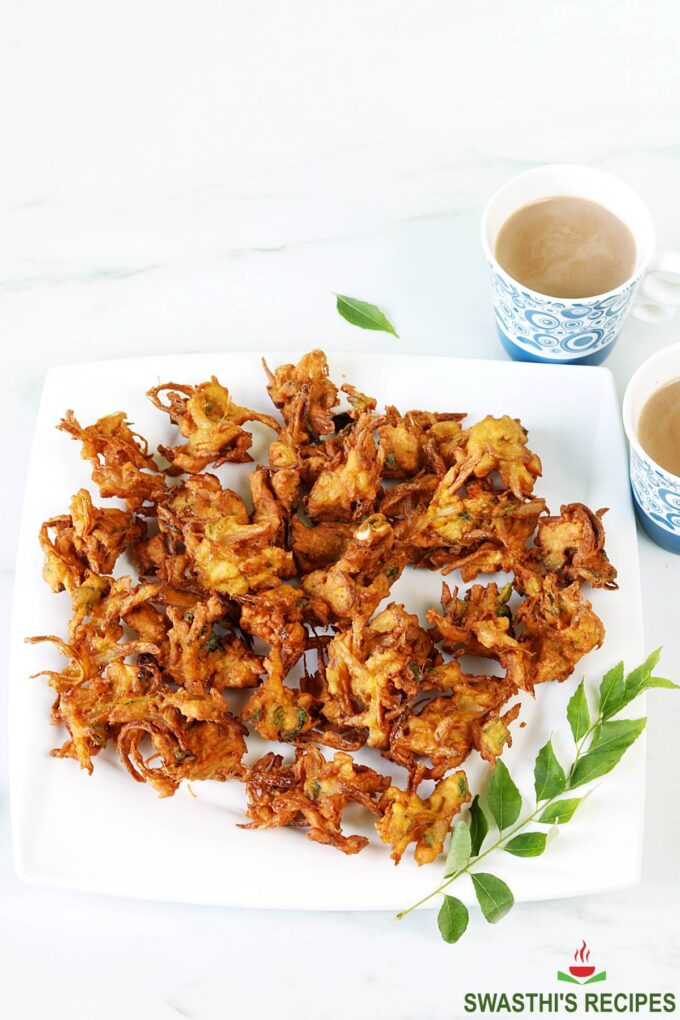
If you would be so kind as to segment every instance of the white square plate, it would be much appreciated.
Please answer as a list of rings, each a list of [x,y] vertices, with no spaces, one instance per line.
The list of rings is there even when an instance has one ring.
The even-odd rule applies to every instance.
[[[237,783],[193,783],[194,797],[184,785],[173,798],[160,800],[150,786],[133,783],[110,749],[97,758],[91,778],[72,761],[50,759],[49,750],[65,738],[48,721],[53,695],[43,679],[27,679],[40,668],[59,668],[59,656],[49,645],[24,645],[25,635],[65,633],[69,597],[51,593],[41,579],[42,559],[36,536],[43,519],[66,510],[71,496],[82,485],[97,495],[78,445],[54,427],[68,407],[86,425],[105,413],[123,409],[152,444],[172,442],[176,430],[145,400],[145,390],[160,381],[196,383],[215,373],[241,404],[270,411],[259,353],[152,357],[54,368],[44,386],[29,470],[17,566],[11,674],[11,789],[15,861],[19,875],[26,880],[133,897],[241,906],[320,909],[398,909],[408,906],[434,887],[441,873],[439,865],[418,868],[409,855],[395,868],[371,826],[347,811],[344,831],[370,834],[372,844],[354,858],[308,841],[300,829],[248,831],[237,828],[245,800],[243,787]],[[629,493],[625,449],[611,374],[604,369],[404,356],[332,354],[331,375],[404,410],[411,408],[518,416],[529,430],[531,448],[541,456],[544,472],[536,487],[554,513],[563,502],[582,501],[594,508],[611,507],[606,517],[609,556],[620,572],[618,592],[595,591],[589,596],[608,629],[603,649],[589,655],[568,682],[544,684],[522,710],[523,729],[514,723],[514,744],[504,758],[525,794],[531,795],[534,754],[552,733],[563,757],[572,752],[564,708],[581,674],[594,690],[603,671],[622,657],[632,667],[644,656],[636,532]],[[542,858],[529,863],[501,853],[489,867],[508,881],[518,899],[546,899],[618,888],[638,880],[644,800],[644,743],[640,739],[613,774],[605,778]],[[440,601],[441,577],[435,572],[407,570],[391,596],[419,614]],[[224,483],[245,493],[248,466],[225,465],[218,472]],[[474,753],[467,765],[473,791],[488,772]],[[267,430],[254,426],[256,460],[266,452]],[[390,771],[376,752],[367,751],[359,759],[383,771]],[[279,352],[266,356],[271,366],[298,358],[297,353]],[[458,895],[470,895],[466,882]]]

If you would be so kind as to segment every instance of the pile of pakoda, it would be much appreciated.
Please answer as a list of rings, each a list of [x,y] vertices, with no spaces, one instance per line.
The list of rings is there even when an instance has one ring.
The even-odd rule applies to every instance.
[[[375,828],[397,862],[411,843],[418,864],[432,862],[441,851],[453,817],[470,798],[466,774],[458,769],[474,750],[492,764],[511,742],[510,725],[520,712],[514,696],[547,681],[567,679],[582,656],[602,643],[605,628],[582,593],[585,585],[615,589],[616,571],[607,559],[602,516],[575,502],[553,517],[533,490],[542,468],[518,419],[489,416],[466,427],[464,414],[385,408],[351,385],[335,387],[323,352],[316,350],[272,372],[265,363],[266,387],[278,417],[239,406],[215,377],[197,386],[165,383],[147,394],[178,430],[177,444],[152,450],[120,411],[83,427],[69,410],[58,427],[79,441],[102,499],[118,499],[118,507],[96,506],[85,488],[74,495],[68,512],[45,521],[40,533],[45,579],[54,592],[67,592],[73,606],[67,635],[31,638],[54,643],[66,660],[63,670],[44,673],[57,694],[51,716],[69,735],[53,756],[74,759],[89,773],[100,750],[113,743],[132,778],[169,797],[183,780],[236,780],[246,785],[248,828],[301,826],[311,839],[353,855],[367,844],[366,836],[342,834],[342,812],[355,803],[375,817]],[[428,610],[426,627],[402,604],[386,601],[403,571],[414,569],[459,571],[467,591],[443,584],[441,605]],[[251,462],[251,421],[271,431],[268,462],[251,470],[249,504],[212,473],[220,465]],[[403,787],[351,756],[365,745],[405,772]],[[293,756],[270,752],[248,765],[248,737],[290,746]],[[493,675],[464,672],[470,657],[491,661]],[[135,566],[137,577],[113,575],[123,552]],[[513,578],[502,586],[477,579],[499,571]],[[238,714],[236,691],[250,692]]]

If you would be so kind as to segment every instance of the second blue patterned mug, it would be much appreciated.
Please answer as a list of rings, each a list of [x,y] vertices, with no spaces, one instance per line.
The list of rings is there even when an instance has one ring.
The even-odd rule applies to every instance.
[[[598,169],[580,165],[556,164],[532,169],[510,180],[493,195],[483,213],[481,231],[482,246],[491,270],[493,303],[497,331],[505,350],[514,360],[571,364],[598,364],[609,355],[628,313],[649,323],[668,321],[680,303],[680,253],[668,250],[656,252],[654,225],[647,206],[633,189],[615,176]],[[610,210],[630,229],[636,243],[636,263],[632,274],[622,285],[604,294],[582,298],[557,298],[536,292],[516,281],[499,265],[494,254],[496,240],[501,227],[518,210],[529,203],[556,196],[574,196],[588,199]]]
[[[627,386],[623,403],[623,422],[630,449],[630,477],[633,496],[638,518],[643,528],[655,543],[674,553],[680,554],[680,477],[670,472],[654,461],[642,446],[638,438],[640,416],[647,401],[659,388],[680,378],[680,343],[663,348],[648,359],[637,369]]]

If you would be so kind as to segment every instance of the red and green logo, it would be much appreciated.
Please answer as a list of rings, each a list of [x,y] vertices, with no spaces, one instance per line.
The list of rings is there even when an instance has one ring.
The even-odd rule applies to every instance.
[[[601,982],[606,980],[607,975],[605,970],[597,972],[595,966],[590,964],[590,952],[584,939],[581,948],[574,953],[574,963],[568,967],[568,973],[557,971],[557,980],[582,985],[584,985]]]

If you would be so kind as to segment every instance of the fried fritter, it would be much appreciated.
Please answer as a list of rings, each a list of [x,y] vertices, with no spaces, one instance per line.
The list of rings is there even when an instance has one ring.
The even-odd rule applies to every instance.
[[[252,523],[256,525],[266,524],[268,538],[274,545],[285,545],[287,526],[287,513],[272,491],[269,472],[264,467],[258,467],[249,476],[249,483],[253,505]]]
[[[120,554],[130,545],[139,540],[143,533],[142,524],[131,513],[114,508],[98,508],[94,506],[87,490],[81,489],[71,499],[70,514],[52,518],[44,523],[40,532],[40,543],[45,556],[44,578],[53,591],[58,592],[66,589],[71,593],[81,585],[88,573],[110,575]],[[49,531],[55,531],[54,539],[50,538]]]
[[[516,647],[517,643],[514,639],[512,612],[508,603],[512,593],[512,584],[508,583],[500,589],[494,581],[486,585],[476,584],[469,588],[462,599],[458,597],[458,589],[450,590],[446,584],[442,584],[442,614],[433,609],[427,612],[428,623],[433,624],[436,640],[441,641],[443,649],[454,656],[471,655],[496,658],[504,649]]]
[[[471,798],[466,775],[462,770],[439,781],[429,799],[422,799],[415,793],[409,793],[391,785],[383,794],[379,806],[382,816],[375,826],[382,841],[392,846],[392,858],[398,865],[409,843],[416,843],[414,857],[417,864],[422,865],[434,861],[441,852],[453,818]]]
[[[510,679],[482,676],[468,676],[463,674],[457,662],[453,661],[432,670],[423,677],[423,686],[451,691],[448,696],[439,696],[426,703],[420,710],[407,709],[394,728],[390,738],[388,757],[410,771],[410,788],[416,788],[422,778],[437,779],[466,760],[473,748],[478,750],[483,758],[493,763],[511,741],[508,724],[519,713],[519,705],[500,718],[500,709],[517,691]],[[427,769],[422,762],[423,757],[430,759],[431,767]]]
[[[188,693],[205,694],[211,689],[219,691],[231,688],[248,688],[256,686],[264,670],[262,659],[252,653],[240,638],[224,630],[226,612],[222,602],[217,596],[211,596],[204,602],[196,602],[190,610],[168,606],[167,615],[172,627],[168,631],[168,652],[164,659],[164,668]],[[213,625],[222,623],[222,628]]]
[[[194,551],[204,538],[207,524],[216,525],[226,517],[235,524],[249,525],[248,509],[240,496],[228,489],[223,489],[217,477],[209,473],[190,477],[172,488],[157,509],[158,532],[150,532],[133,546],[133,558],[141,574],[154,576],[176,587],[198,583],[193,557],[187,550],[187,544]]]
[[[293,398],[287,413],[285,426],[269,447],[269,464],[272,488],[278,500],[288,513],[298,505],[302,474],[307,460],[309,437],[307,425],[310,395],[308,387],[303,387]]]
[[[305,393],[304,410],[304,417],[301,425],[307,434],[311,433],[314,439],[334,432],[334,426],[331,412],[338,404],[338,389],[329,378],[328,363],[325,354],[320,350],[316,349],[303,356],[297,365],[287,364],[281,366],[272,372],[263,360],[263,364],[268,380],[267,391],[276,408],[280,410],[286,424],[290,424],[296,413],[300,414],[300,406],[296,401],[300,392]]]
[[[248,633],[266,642],[280,651],[283,667],[287,671],[296,663],[307,647],[307,632],[303,623],[305,613],[309,606],[309,599],[299,589],[287,584],[281,584],[255,595],[240,596],[242,608],[240,623],[242,628]]]
[[[527,432],[518,420],[505,416],[498,418],[488,416],[465,431],[463,443],[467,456],[462,463],[462,472],[466,477],[470,474],[477,478],[487,477],[491,472],[498,471],[503,487],[519,498],[532,494],[534,481],[542,472],[540,459],[527,448]]]
[[[124,411],[100,418],[91,426],[81,427],[70,409],[57,427],[82,442],[82,457],[92,464],[92,479],[98,486],[102,497],[118,497],[125,499],[129,510],[140,510],[147,504],[157,504],[165,494],[165,480],[149,451],[147,441],[131,430]]]
[[[317,618],[325,625],[331,622],[348,622],[358,616],[366,620],[389,593],[391,584],[399,577],[405,564],[405,557],[394,550],[394,536],[392,526],[382,514],[373,514],[363,520],[355,530],[352,538],[342,556],[328,568],[312,572],[302,578],[302,589],[313,601]]]
[[[583,598],[578,580],[562,589],[551,574],[542,579],[532,578],[528,593],[515,612],[515,619],[523,628],[519,644],[530,653],[520,685],[529,691],[536,684],[553,680],[561,682],[570,676],[579,660],[586,654],[602,644],[605,632],[602,622],[592,609],[591,603]]]
[[[276,514],[272,517],[264,514],[258,522],[241,524],[241,517],[231,514],[210,522],[197,534],[191,527],[184,530],[185,544],[200,583],[207,590],[233,596],[242,595],[277,585],[281,578],[293,577],[295,570],[292,554],[275,543],[279,537],[280,521]]]
[[[256,730],[263,739],[287,742],[293,742],[302,736],[314,726],[314,720],[311,709],[315,699],[311,694],[284,685],[285,674],[281,653],[277,648],[273,648],[265,662],[267,678],[249,699],[241,715],[242,721]]]
[[[144,687],[145,675],[141,669],[118,661],[111,663],[104,674],[97,673],[91,676],[87,685],[81,683],[59,693],[52,711],[53,721],[62,723],[69,733],[69,739],[59,748],[52,749],[51,756],[62,758],[68,757],[76,759],[81,767],[91,773],[93,769],[92,758],[98,754],[115,734],[109,720],[112,711],[119,703],[147,697]]]
[[[380,489],[381,474],[384,458],[384,450],[375,443],[373,432],[381,420],[367,413],[361,415],[348,435],[343,436],[342,453],[327,467],[323,469],[314,483],[306,503],[306,510],[311,520],[358,520],[372,511]]]
[[[341,816],[349,803],[357,803],[375,815],[381,814],[377,804],[377,795],[388,789],[391,780],[367,767],[356,765],[348,754],[339,751],[328,762],[317,748],[297,748],[295,762],[284,764],[281,755],[269,753],[257,763],[245,779],[249,801],[246,813],[253,820],[241,828],[266,828],[286,826],[300,826],[308,828],[307,837],[312,841],[333,846],[347,854],[356,854],[368,844],[368,838],[359,835],[345,836],[341,830]]]
[[[437,475],[426,472],[422,472],[409,481],[398,483],[386,490],[379,502],[379,510],[391,519],[398,519],[403,526],[399,528],[399,536],[406,541],[410,534],[412,526],[411,519],[424,512],[428,507],[439,484],[439,479]]]
[[[616,589],[616,570],[609,561],[605,549],[605,532],[601,520],[607,510],[601,509],[594,513],[580,502],[561,506],[560,516],[543,518],[539,523],[535,541],[538,558],[544,569],[568,583],[578,580],[587,582],[596,588]]]
[[[392,604],[367,625],[357,618],[350,629],[335,636],[329,645],[323,700],[323,715],[333,724],[366,731],[368,746],[386,749],[389,745],[391,729],[402,709],[406,698],[417,694],[424,669],[436,660],[436,652],[428,635],[419,625],[417,617],[404,611],[404,607]]]
[[[455,452],[459,447],[463,432],[460,422],[465,414],[437,414],[420,411],[409,411],[402,417],[394,406],[387,406],[385,410],[385,421],[379,428],[380,443],[385,452],[384,477],[398,479],[410,479],[422,470],[429,470],[442,475],[455,459]]]
[[[347,397],[350,407],[348,413],[349,417],[355,421],[359,419],[363,414],[371,412],[375,410],[377,405],[376,399],[367,395],[350,384],[344,384],[340,389]],[[337,432],[337,418],[334,422]]]
[[[62,747],[52,751],[53,757],[74,757],[85,770],[92,772],[92,760],[111,739],[117,740],[122,759],[135,779],[141,782],[149,780],[163,797],[172,794],[182,779],[223,779],[241,775],[243,770],[240,761],[245,751],[242,726],[229,714],[226,704],[217,694],[202,698],[194,698],[161,686],[157,672],[141,664],[133,665],[118,660],[110,662],[104,672],[90,677],[87,685],[81,683],[59,692],[53,711],[53,721],[63,723],[69,732],[69,738]],[[161,765],[151,768],[141,753],[140,744],[148,734],[155,752],[162,757]]]
[[[164,691],[156,701],[153,695],[139,701],[124,703],[113,710],[110,719],[119,728],[117,739],[118,752],[130,775],[138,782],[150,782],[161,797],[172,796],[182,780],[213,780],[222,781],[243,776],[245,770],[241,760],[246,750],[244,735],[246,731],[242,724],[230,714],[222,698],[216,693],[202,698],[186,696],[184,692],[168,693]],[[148,738],[155,753],[144,758],[142,744]]]
[[[306,525],[298,516],[293,516],[289,523],[289,541],[300,576],[308,574],[334,563],[342,557],[355,530],[355,525],[347,522],[320,522],[312,526]]]
[[[156,643],[141,636],[136,640],[125,640],[125,624],[127,617],[157,594],[158,584],[133,585],[129,577],[114,579],[90,574],[79,588],[72,593],[73,613],[69,626],[68,642],[55,635],[40,636],[27,639],[30,643],[51,642],[70,661],[62,671],[43,670],[39,675],[48,676],[50,685],[60,694],[96,681],[109,664],[136,655],[155,655],[160,652]]]
[[[234,518],[239,524],[247,524],[249,520],[248,510],[242,498],[230,489],[223,489],[219,480],[215,475],[205,473],[191,476],[170,490],[167,497],[159,508],[158,516],[160,530],[168,532],[176,537],[181,537],[185,528],[190,527],[194,535],[202,532],[207,523],[214,522],[223,517]]]
[[[241,427],[246,422],[257,421],[278,432],[280,427],[274,418],[235,404],[226,390],[213,375],[209,381],[196,386],[179,385],[174,383],[161,384],[149,390],[147,395],[155,407],[167,413],[187,442],[178,448],[159,445],[159,451],[169,462],[168,474],[199,473],[211,464],[216,467],[227,462],[242,463],[252,460],[248,452],[252,444],[252,435]],[[167,403],[163,403],[160,394],[167,393]]]
[[[450,469],[438,485],[426,510],[416,519],[407,540],[413,544],[427,550],[446,549],[440,555],[427,553],[436,566],[461,563],[461,557],[490,543],[499,550],[499,560],[494,565],[494,570],[511,568],[515,560],[525,553],[527,541],[534,531],[540,516],[545,510],[545,500],[518,498],[506,490],[497,490],[484,484],[471,482],[467,485],[465,493],[461,493],[466,474],[460,467]]]

